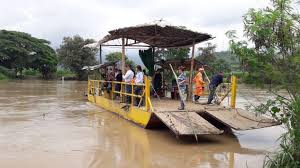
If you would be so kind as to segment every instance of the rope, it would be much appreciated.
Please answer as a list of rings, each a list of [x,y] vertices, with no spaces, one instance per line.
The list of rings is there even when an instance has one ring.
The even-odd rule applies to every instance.
[[[249,120],[260,123],[272,123],[274,122],[266,121],[262,121],[265,119],[257,120],[253,119],[245,116],[239,113],[237,109],[234,109],[238,115]],[[255,107],[255,105],[249,101],[243,93],[239,92],[239,93],[247,102],[249,104],[253,107]],[[254,94],[253,95],[249,89],[247,89],[247,93],[251,94],[251,96],[255,98],[258,102],[262,103]]]
[[[245,118],[252,121],[257,122],[259,123],[257,124],[262,123],[275,123],[273,122],[263,120],[265,119],[257,120],[253,119],[245,116],[239,113],[237,109],[234,109],[237,115],[238,114],[240,117]]]
[[[144,90],[142,95],[142,99],[141,97],[138,105],[138,109],[139,108],[142,102],[144,94],[145,94],[145,90]],[[147,101],[146,99],[145,101]]]
[[[151,83],[150,84],[151,86],[156,95],[159,100],[160,100],[160,96],[159,96]]]

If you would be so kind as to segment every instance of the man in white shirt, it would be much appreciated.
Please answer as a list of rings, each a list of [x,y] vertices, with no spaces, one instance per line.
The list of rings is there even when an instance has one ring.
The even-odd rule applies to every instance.
[[[130,65],[126,65],[125,67],[126,71],[125,75],[123,75],[124,82],[128,83],[130,84],[134,76],[134,74],[132,70],[131,69]],[[132,90],[131,92],[131,85],[125,85],[125,92],[129,94],[131,94]],[[130,96],[126,96],[126,103],[131,103],[131,99]]]
[[[137,72],[135,78],[135,84],[143,84],[144,82],[144,75],[142,69],[140,65],[137,65],[136,70]],[[143,86],[135,86],[135,95],[142,95],[142,92]],[[138,102],[140,102],[140,98],[136,98],[135,104],[137,107],[140,103]]]

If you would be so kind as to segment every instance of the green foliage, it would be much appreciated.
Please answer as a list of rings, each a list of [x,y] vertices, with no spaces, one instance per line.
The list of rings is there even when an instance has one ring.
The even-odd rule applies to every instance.
[[[14,78],[15,76],[15,72],[5,67],[1,66],[0,67],[0,73],[4,76],[8,77],[9,78]]]
[[[300,107],[300,99],[292,100],[292,101],[278,95],[275,100],[268,100],[267,103],[259,105],[260,106],[255,107],[256,111],[263,113],[267,112],[273,116],[273,118],[285,125],[287,132],[282,135],[281,138],[280,151],[274,154],[268,158],[264,165],[265,167],[278,168],[285,167],[294,168],[298,168],[300,165]]]
[[[122,53],[120,52],[113,52],[108,54],[107,54],[105,59],[106,59],[107,62],[121,61],[122,57]],[[126,55],[125,59],[128,59]]]
[[[232,71],[237,71],[240,67],[240,62],[238,58],[230,51],[221,51],[219,52],[215,52],[215,55],[216,59],[222,59],[228,64],[229,64]]]
[[[189,57],[190,48],[172,48],[170,49],[160,49],[156,50],[155,55],[155,59],[156,61],[163,60],[178,59],[178,60],[190,58]]]
[[[198,56],[196,56],[196,59],[205,64],[208,67],[206,67],[208,75],[210,76],[219,72],[222,71],[226,73],[229,73],[231,70],[230,66],[227,61],[226,61],[222,58],[218,58],[216,57],[216,53],[215,51],[216,45],[212,45],[211,43],[207,43],[207,46],[198,48],[199,52],[200,51]]]
[[[249,78],[252,78],[258,85],[267,83],[278,86],[286,89],[293,94],[293,97],[299,96],[300,90],[300,73],[294,73],[296,72],[300,72],[299,59],[300,61],[300,37],[299,24],[300,22],[299,15],[292,9],[290,0],[273,0],[272,2],[273,6],[265,9],[256,10],[252,9],[244,16],[245,30],[245,34],[255,47],[248,47],[252,45],[245,41],[237,41],[233,31],[226,33],[230,39],[231,50],[238,56],[241,61],[242,67],[244,71],[249,72]]]
[[[0,80],[4,80],[8,79],[8,77],[0,72]]]
[[[0,33],[0,65],[7,67],[5,68],[15,69],[15,72],[22,74],[22,70],[26,68],[32,68],[38,70],[42,73],[43,77],[47,79],[52,75],[50,74],[56,71],[57,60],[55,51],[49,46],[50,42],[43,39],[40,39],[33,37],[29,34],[21,32],[1,30]]]
[[[67,69],[58,69],[56,72],[56,77],[59,78],[64,77],[62,76],[67,77],[72,77],[76,76],[73,72]]]
[[[105,60],[108,62],[121,61],[122,57],[122,53],[120,52],[114,52],[107,54]],[[131,65],[131,67],[135,67],[135,63],[131,60],[130,61],[126,55],[125,58],[125,63]]]
[[[23,70],[23,72],[22,73],[27,76],[39,76],[40,75],[39,71],[38,71],[34,69],[31,68]]]
[[[287,131],[281,138],[280,151],[274,154],[265,164],[266,167],[287,167],[296,168],[300,167],[300,72],[300,33],[299,29],[300,25],[300,17],[295,10],[291,7],[292,0],[271,0],[273,6],[258,10],[250,9],[248,13],[244,16],[245,34],[248,39],[251,43],[244,41],[236,41],[235,31],[230,31],[226,34],[230,39],[230,46],[233,53],[239,57],[243,70],[248,73],[248,77],[252,79],[256,84],[261,85],[267,83],[271,84],[269,88],[271,92],[278,96],[277,98],[254,108],[257,112],[271,114],[273,118],[283,123]],[[279,89],[283,89],[288,91],[289,97],[284,97],[275,92]]]
[[[82,80],[88,77],[84,70],[82,70],[83,66],[89,66],[94,65],[96,64],[96,60],[95,56],[97,52],[97,48],[85,47],[85,45],[92,43],[96,42],[95,41],[91,39],[86,39],[86,40],[81,37],[77,35],[76,36],[70,37],[64,37],[62,43],[57,51],[59,59],[59,63],[64,67],[71,70],[72,71],[76,74],[79,80]]]

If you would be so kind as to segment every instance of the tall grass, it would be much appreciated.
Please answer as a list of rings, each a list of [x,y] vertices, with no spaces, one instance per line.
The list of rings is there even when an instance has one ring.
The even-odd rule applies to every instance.
[[[287,132],[280,137],[281,142],[280,145],[280,150],[274,154],[269,156],[268,155],[268,160],[265,162],[264,167],[275,168],[300,168],[300,98],[298,98],[285,105],[287,106],[286,107],[287,113],[283,114],[281,114],[282,116],[282,121],[287,130]]]

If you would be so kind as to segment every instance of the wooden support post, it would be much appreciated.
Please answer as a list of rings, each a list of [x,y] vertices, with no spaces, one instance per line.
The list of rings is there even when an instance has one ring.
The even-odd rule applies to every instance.
[[[234,154],[235,153],[231,152],[229,154],[229,168],[234,168]]]
[[[195,43],[194,41],[192,48],[192,52],[191,63],[191,67],[189,77],[189,85],[188,100],[192,100],[193,90],[193,84],[192,86],[193,82],[193,78],[194,64],[194,56],[195,50],[194,52],[195,48]]]
[[[236,98],[237,84],[237,80],[236,76],[232,75],[231,80],[231,105],[230,103],[231,108],[235,108],[236,104]]]
[[[90,90],[90,80],[88,78],[88,84],[87,91],[87,95],[89,98]]]
[[[123,36],[122,41],[122,73],[125,74],[125,39]]]

